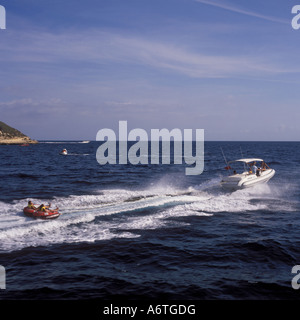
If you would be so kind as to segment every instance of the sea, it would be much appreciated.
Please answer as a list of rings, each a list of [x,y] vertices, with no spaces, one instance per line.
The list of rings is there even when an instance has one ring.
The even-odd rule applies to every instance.
[[[270,142],[206,141],[204,145],[204,172],[199,175],[186,175],[186,164],[150,164],[99,164],[95,156],[101,142],[93,141],[42,141],[36,145],[23,146],[15,145],[0,145],[0,264],[6,270],[1,280],[5,282],[5,289],[0,289],[0,300],[87,300],[91,299],[110,300],[175,300],[179,301],[226,300],[298,300],[300,296],[297,286],[300,282],[297,267],[300,263],[300,142]],[[264,159],[269,166],[276,170],[276,174],[268,183],[237,191],[223,189],[220,184],[222,177],[227,174],[226,161],[242,158],[255,157]],[[58,207],[61,216],[54,220],[42,220],[26,217],[22,211],[30,199],[37,204],[51,204],[52,209]],[[67,157],[58,154],[65,148],[69,151]]]

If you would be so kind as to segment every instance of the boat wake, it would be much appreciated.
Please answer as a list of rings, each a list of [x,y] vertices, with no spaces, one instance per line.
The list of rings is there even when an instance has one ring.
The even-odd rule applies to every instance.
[[[91,154],[88,153],[69,153],[67,154],[63,155],[65,156],[87,156]]]
[[[39,141],[39,143],[46,144],[75,144],[90,143],[90,141],[89,140],[86,140],[82,141]]]
[[[161,228],[181,228],[191,223],[189,217],[205,217],[209,219],[221,213],[233,214],[259,210],[269,210],[269,204],[274,200],[269,186],[263,185],[258,189],[253,190],[247,189],[234,192],[229,194],[221,191],[203,191],[203,185],[189,188],[185,190],[170,189],[161,187],[135,191],[131,190],[119,189],[100,190],[99,194],[63,197],[57,197],[51,200],[53,206],[58,206],[62,214],[57,220],[51,221],[34,220],[23,215],[22,210],[29,199],[16,200],[11,203],[0,203],[2,208],[0,215],[0,251],[11,251],[33,246],[49,246],[53,244],[87,242],[92,242],[117,238],[131,238],[140,237],[144,230],[151,230]],[[31,199],[38,204],[42,199]],[[269,201],[262,201],[265,197]],[[49,202],[45,198],[44,203]]]

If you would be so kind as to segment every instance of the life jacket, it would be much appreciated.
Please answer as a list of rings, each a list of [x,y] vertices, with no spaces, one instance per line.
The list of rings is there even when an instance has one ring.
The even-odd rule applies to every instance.
[[[46,210],[45,206],[42,207],[41,208],[40,206],[39,211],[46,212]]]
[[[35,209],[35,206],[32,204],[28,204],[27,208],[28,207],[30,209]]]

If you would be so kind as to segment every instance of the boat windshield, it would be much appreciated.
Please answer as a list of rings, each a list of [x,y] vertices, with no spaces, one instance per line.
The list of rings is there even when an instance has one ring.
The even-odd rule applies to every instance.
[[[246,173],[251,174],[256,172],[256,170],[265,171],[263,170],[269,169],[269,166],[261,159],[256,159],[253,161],[243,161],[243,159],[240,160],[232,161],[231,161],[225,169],[229,170],[230,174],[237,174]]]

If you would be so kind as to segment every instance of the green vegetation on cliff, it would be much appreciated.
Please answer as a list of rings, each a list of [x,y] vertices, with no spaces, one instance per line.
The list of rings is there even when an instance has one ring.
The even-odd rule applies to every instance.
[[[32,143],[38,143],[38,141],[34,140],[33,140],[18,130],[12,127],[1,121],[0,122],[0,144],[18,144],[27,143],[25,144]]]
[[[18,130],[13,128],[1,121],[0,122],[0,138],[1,136],[4,137],[4,136],[11,137],[27,137],[23,133]]]

